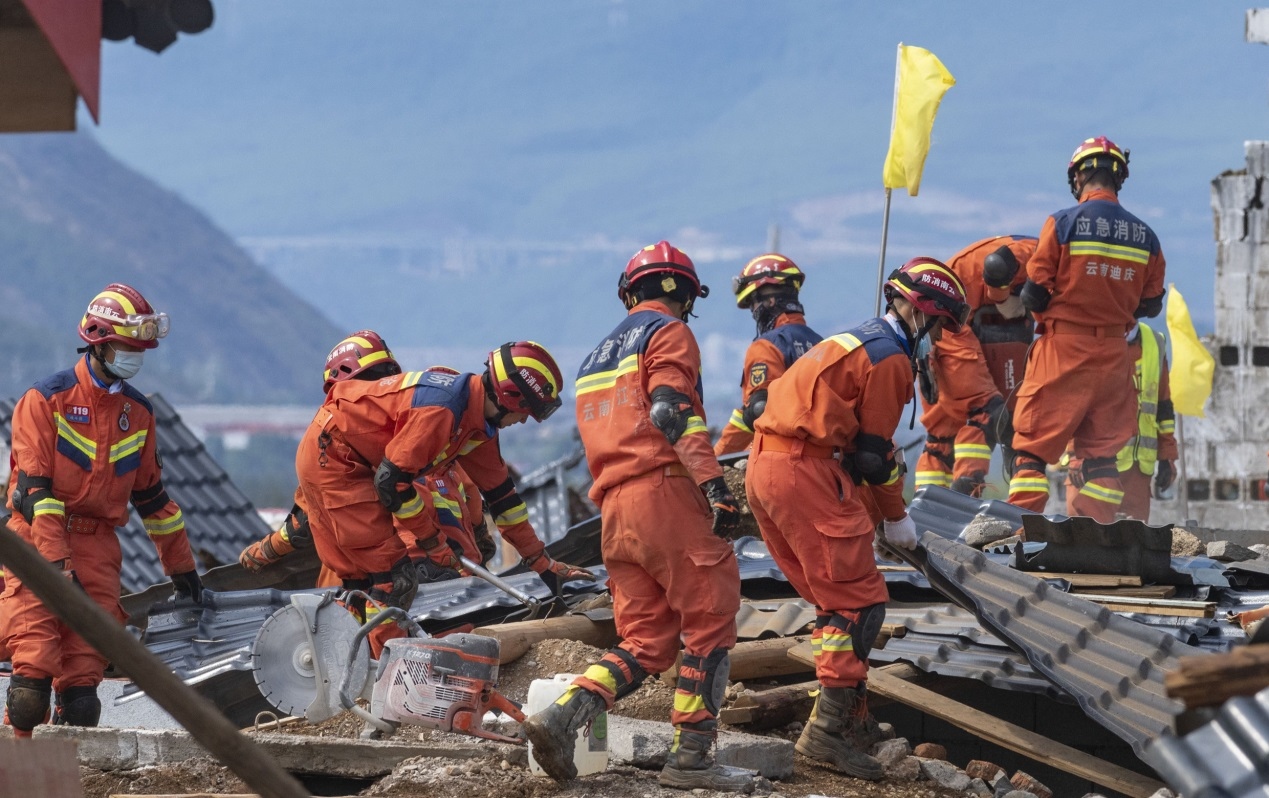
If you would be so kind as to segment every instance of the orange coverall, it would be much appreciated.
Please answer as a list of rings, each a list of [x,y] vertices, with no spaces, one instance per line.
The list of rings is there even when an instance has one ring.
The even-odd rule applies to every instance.
[[[349,585],[382,583],[393,565],[408,553],[397,526],[421,541],[436,535],[436,528],[421,494],[392,514],[380,501],[374,482],[375,471],[385,457],[403,471],[416,476],[442,472],[457,459],[488,500],[501,534],[526,560],[539,554],[546,548],[529,523],[527,508],[520,499],[498,448],[497,431],[484,417],[485,394],[479,374],[454,375],[432,371],[403,373],[376,381],[347,380],[335,384],[304,435],[297,452],[296,467],[320,560]],[[391,638],[396,626],[371,635],[372,648]]]
[[[20,470],[30,477],[52,478],[52,497],[36,502],[31,523],[15,511],[8,521],[9,528],[52,562],[67,560],[90,598],[121,622],[127,617],[119,604],[121,553],[116,527],[127,524],[130,502],[136,507],[167,575],[196,570],[181,511],[162,486],[154,416],[148,399],[126,382],[115,383],[122,388],[112,392],[91,375],[86,356],[75,367],[42,380],[25,393],[14,408],[9,496],[17,488]],[[72,687],[96,687],[102,680],[107,660],[71,630],[11,573],[5,571],[5,588],[0,597],[0,636],[11,651],[14,674],[32,678],[52,678],[56,692]]]
[[[1128,468],[1119,472],[1124,494],[1117,515],[1148,522],[1152,493],[1152,483],[1153,475],[1144,473],[1134,458]],[[1175,432],[1175,415],[1172,409],[1168,363],[1166,357],[1161,357],[1157,403],[1160,428],[1157,435],[1157,461],[1176,461],[1179,455]],[[1079,515],[1075,500],[1078,492],[1070,475],[1082,469],[1082,462],[1073,457],[1069,462],[1066,494],[1067,514],[1072,516]],[[1154,334],[1143,329],[1129,344],[1128,355],[1131,362],[1135,363],[1142,358],[1141,334]],[[1139,378],[1139,373],[1134,376],[1135,383]]]
[[[1039,513],[1046,505],[1049,489],[1044,465],[1057,462],[1069,440],[1083,465],[1084,484],[1075,499],[1077,514],[1105,523],[1112,522],[1124,495],[1115,461],[1118,451],[1135,432],[1137,398],[1125,335],[1144,300],[1163,297],[1165,262],[1157,236],[1146,224],[1124,209],[1110,190],[1087,190],[1079,204],[1050,216],[1043,226],[1036,252],[1027,265],[1028,279],[1052,294],[1046,309],[1036,313],[1038,337],[1029,357],[1014,416],[1016,454],[1008,502]]]
[[[889,593],[875,562],[873,548],[875,525],[860,497],[861,490],[833,456],[839,452],[847,462],[854,457],[861,434],[889,440],[907,402],[914,398],[913,376],[907,343],[884,317],[873,319],[846,333],[828,337],[798,361],[771,388],[766,411],[756,424],[756,436],[746,475],[747,498],[770,552],[799,595],[816,606],[817,623],[812,635],[817,677],[827,687],[856,687],[867,678],[867,654],[880,627]],[[890,452],[890,478],[882,485],[872,485],[870,493],[884,519],[899,520],[906,514],[902,475]]]
[[[746,411],[757,392],[767,392],[770,384],[786,371],[789,366],[823,338],[807,326],[803,313],[784,313],[777,317],[774,328],[754,339],[747,349],[741,381],[743,407],[733,410],[729,423],[723,430],[714,448],[716,456],[742,451],[749,447],[753,438],[752,422],[746,418]]]
[[[430,537],[438,531],[462,547],[461,555],[481,564],[482,556],[477,546],[474,529],[483,519],[483,509],[479,489],[457,462],[453,462],[448,469],[431,473],[415,482],[425,505],[424,512],[431,521],[434,532],[425,537]],[[403,527],[398,526],[398,533],[412,558],[427,556],[418,545],[420,539]]]
[[[577,379],[577,420],[594,483],[588,495],[602,509],[602,550],[620,643],[574,683],[602,696],[609,704],[636,688],[648,674],[659,674],[674,664],[681,642],[684,655],[671,719],[676,728],[706,728],[715,721],[719,707],[713,704],[713,674],[736,640],[735,616],[741,603],[738,565],[731,545],[712,533],[712,513],[698,485],[722,474],[709,441],[702,404],[699,349],[690,329],[661,303],[653,299],[639,303],[584,361]],[[650,420],[651,392],[664,385],[689,397],[694,412],[675,446]]]
[[[985,480],[992,452],[985,430],[990,421],[987,409],[990,401],[998,397],[1012,407],[1016,385],[1021,381],[1021,367],[1011,381],[1008,373],[994,374],[985,351],[990,345],[980,341],[975,325],[966,325],[958,332],[944,330],[939,341],[932,343],[934,374],[938,391],[937,402],[928,403],[922,398],[923,412],[921,422],[927,432],[926,444],[916,466],[915,483],[917,489],[927,485],[951,486],[955,479],[981,477]],[[1026,264],[1038,244],[1035,238],[1016,236],[996,236],[972,244],[955,255],[946,265],[961,279],[973,319],[978,312],[1008,299],[1011,291],[991,288],[983,282],[983,260],[1002,246],[1009,246],[1019,264]],[[1024,319],[1015,322],[1028,340],[1020,344],[1023,353],[1031,337]],[[1026,271],[1020,268],[1011,287],[1020,286],[1026,279]],[[1001,322],[999,314],[990,314]]]

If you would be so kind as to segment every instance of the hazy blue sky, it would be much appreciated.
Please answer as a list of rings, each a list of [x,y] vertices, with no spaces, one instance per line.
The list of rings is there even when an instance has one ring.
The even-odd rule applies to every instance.
[[[1245,2],[881,2],[618,0],[351,3],[328,0],[216,0],[216,26],[156,56],[129,43],[105,43],[100,140],[116,156],[197,205],[231,233],[249,243],[342,240],[529,242],[544,249],[597,242],[613,254],[595,267],[615,275],[634,246],[664,237],[683,243],[723,294],[727,276],[763,247],[768,221],[781,222],[787,254],[811,264],[817,313],[845,319],[868,315],[881,217],[880,169],[888,140],[895,48],[899,40],[934,50],[959,81],[942,102],[920,197],[895,197],[890,263],[915,254],[949,255],[972,240],[998,233],[1036,233],[1047,213],[1069,204],[1064,171],[1070,151],[1085,136],[1106,134],[1133,153],[1123,203],[1155,226],[1169,260],[1169,276],[1187,294],[1200,326],[1210,325],[1213,254],[1209,180],[1243,162],[1243,140],[1267,137],[1269,50],[1243,41]],[[723,301],[717,310],[742,344],[750,324]],[[292,284],[314,300],[333,288],[292,275]],[[615,301],[604,295],[602,333],[610,324]]]

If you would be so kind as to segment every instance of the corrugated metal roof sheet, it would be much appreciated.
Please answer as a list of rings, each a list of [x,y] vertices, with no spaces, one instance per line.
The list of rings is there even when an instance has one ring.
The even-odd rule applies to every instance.
[[[976,613],[984,627],[1027,656],[1030,665],[1075,698],[1086,713],[1141,752],[1150,739],[1172,732],[1181,704],[1165,695],[1162,678],[1165,670],[1176,669],[1178,656],[1199,654],[1202,650],[1179,642],[1174,636],[1121,617],[1094,603],[1057,591],[1040,579],[994,563],[974,549],[927,533],[918,552],[930,581],[949,598]]]
[[[1269,687],[1252,696],[1229,699],[1221,708],[1213,721],[1182,737],[1162,737],[1148,744],[1142,756],[1178,793],[1188,798],[1264,798],[1269,795]]]
[[[205,569],[224,562],[236,562],[241,549],[270,531],[251,503],[233,483],[226,472],[205,450],[204,446],[182,421],[173,407],[158,393],[148,397],[153,406],[158,434],[158,450],[163,460],[163,480],[170,496],[181,506],[193,550]],[[149,539],[138,516],[132,511],[128,523],[118,531],[122,554],[121,581],[125,592],[132,593],[168,579],[162,570],[156,549]],[[0,427],[6,440],[11,440],[12,411],[17,399],[0,401]]]

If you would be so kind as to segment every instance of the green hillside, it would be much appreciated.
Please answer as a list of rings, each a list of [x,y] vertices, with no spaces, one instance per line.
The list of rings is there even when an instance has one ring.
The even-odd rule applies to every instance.
[[[320,398],[320,368],[328,348],[345,333],[265,271],[197,209],[114,160],[88,135],[53,134],[0,137],[0,245],[6,278],[0,285],[4,311],[0,316],[0,336],[8,345],[0,356],[0,396],[17,396],[35,380],[72,364],[80,342],[74,330],[89,300],[108,283],[121,280],[134,286],[172,319],[172,332],[148,358],[136,385],[145,391],[159,390],[174,403],[260,403],[317,402]]]

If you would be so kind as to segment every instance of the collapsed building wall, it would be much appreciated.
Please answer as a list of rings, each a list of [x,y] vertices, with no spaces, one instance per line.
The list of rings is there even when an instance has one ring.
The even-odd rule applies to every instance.
[[[1246,141],[1246,168],[1222,174],[1211,182],[1217,253],[1215,275],[1215,333],[1203,339],[1216,362],[1212,393],[1203,418],[1186,417],[1182,420],[1185,474],[1172,499],[1153,503],[1151,524],[1194,519],[1200,527],[1231,529],[1269,529],[1269,502],[1264,500],[1269,438],[1269,415],[1262,405],[1269,393],[1269,253],[1269,215],[1264,202],[1269,190],[1269,141]]]

